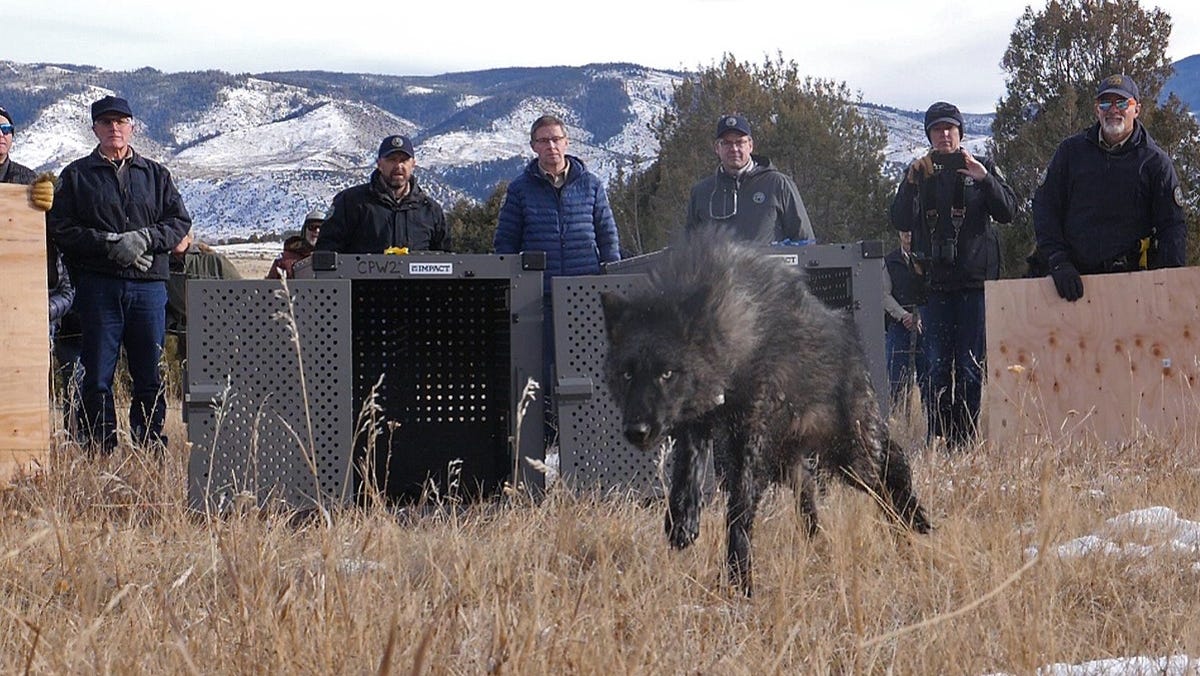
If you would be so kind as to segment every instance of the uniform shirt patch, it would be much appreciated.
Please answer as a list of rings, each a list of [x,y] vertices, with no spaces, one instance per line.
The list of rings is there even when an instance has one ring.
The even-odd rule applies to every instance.
[[[1177,185],[1173,191],[1173,195],[1175,203],[1180,207],[1184,207],[1184,195],[1182,189],[1182,187]]]
[[[752,197],[752,201],[757,204],[763,204],[766,200],[766,195],[762,192],[755,192]]]

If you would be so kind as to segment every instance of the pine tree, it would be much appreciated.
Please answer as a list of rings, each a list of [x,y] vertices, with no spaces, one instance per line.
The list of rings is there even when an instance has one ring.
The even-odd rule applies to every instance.
[[[450,231],[453,249],[459,253],[491,253],[493,249],[493,239],[498,221],[498,217],[507,189],[508,181],[501,181],[485,202],[480,203],[467,199],[460,200],[454,204],[446,214],[447,225]]]

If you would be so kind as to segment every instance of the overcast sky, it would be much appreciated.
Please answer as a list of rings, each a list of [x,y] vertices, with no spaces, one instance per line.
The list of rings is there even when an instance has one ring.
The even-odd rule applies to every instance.
[[[756,64],[779,53],[798,63],[803,74],[843,81],[870,102],[921,110],[934,100],[947,99],[968,112],[989,112],[1003,92],[1004,82],[999,63],[1026,1],[902,0],[624,0],[527,3],[484,0],[438,0],[410,3],[357,0],[322,3],[281,3],[252,0],[100,0],[62,0],[52,3],[9,3],[0,58],[16,61],[88,64],[118,71],[146,66],[165,71],[216,69],[234,73],[297,69],[419,75],[512,66],[576,65],[621,61],[659,68],[689,70],[714,64],[725,52]],[[1174,61],[1200,52],[1200,1],[1165,0],[1141,5],[1163,7],[1173,18],[1174,29],[1168,54]]]

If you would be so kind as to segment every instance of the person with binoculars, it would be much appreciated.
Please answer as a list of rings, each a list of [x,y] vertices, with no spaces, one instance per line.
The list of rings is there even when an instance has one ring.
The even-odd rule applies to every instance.
[[[927,109],[923,125],[932,150],[912,162],[900,183],[890,210],[891,225],[900,232],[911,232],[914,263],[929,291],[921,313],[929,371],[930,404],[928,408],[929,438],[942,437],[951,450],[961,450],[973,440],[978,422],[985,351],[984,280],[998,279],[1000,268],[999,238],[993,222],[1010,223],[1016,210],[1016,196],[989,158],[976,158],[962,146],[964,119],[958,108],[950,103],[936,102]]]

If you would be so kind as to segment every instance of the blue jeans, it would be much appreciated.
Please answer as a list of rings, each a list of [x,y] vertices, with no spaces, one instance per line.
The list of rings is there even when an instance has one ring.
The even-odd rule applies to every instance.
[[[132,385],[132,397],[129,414],[130,431],[135,443],[165,442],[162,433],[166,407],[159,366],[165,331],[166,283],[162,281],[131,280],[80,270],[76,278],[76,294],[74,305],[81,324],[81,347],[80,360],[83,370],[81,382],[82,412],[80,427],[84,443],[98,445],[103,452],[111,452],[116,446],[116,416],[113,395],[113,381],[120,350],[124,346]]]
[[[893,403],[902,400],[913,373],[920,392],[924,408],[928,410],[929,403],[928,392],[928,380],[929,370],[926,356],[924,335],[910,332],[901,322],[889,320],[885,339],[891,398]]]
[[[930,437],[939,436],[944,437],[951,448],[961,448],[973,438],[978,422],[985,355],[985,324],[984,293],[981,288],[955,291],[931,291],[922,312],[930,373],[931,405],[928,409]]]

